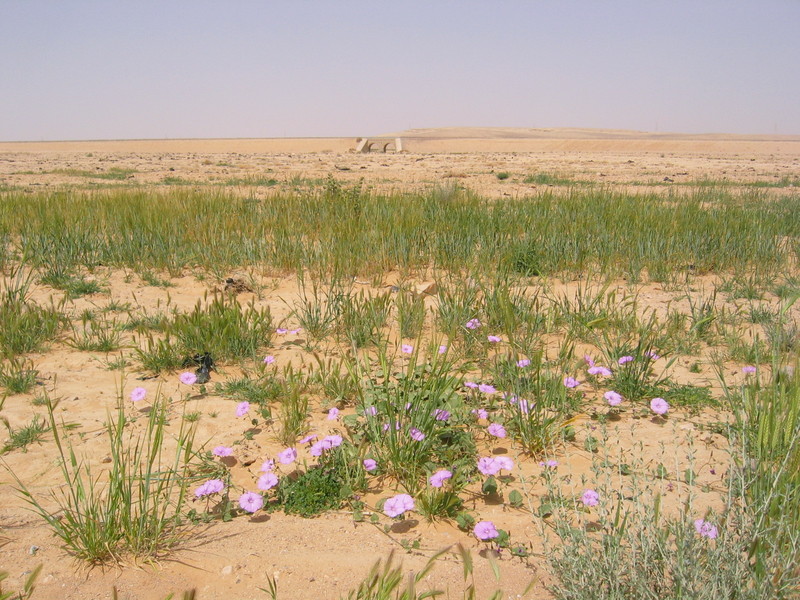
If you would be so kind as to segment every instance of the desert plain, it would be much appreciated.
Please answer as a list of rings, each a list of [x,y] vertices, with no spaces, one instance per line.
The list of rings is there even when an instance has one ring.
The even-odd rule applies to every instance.
[[[120,184],[207,184],[252,186],[254,176],[285,189],[324,179],[330,174],[347,183],[362,180],[375,190],[421,190],[434,185],[457,184],[491,197],[523,196],[549,184],[525,180],[542,173],[567,181],[624,186],[665,187],[664,183],[691,184],[705,181],[769,183],[796,176],[800,167],[800,136],[708,134],[704,135],[635,132],[608,130],[490,128],[438,128],[385,133],[373,137],[384,139],[402,138],[403,153],[355,153],[358,138],[290,138],[254,139],[77,141],[69,142],[0,142],[0,185],[41,187],[82,184],[86,185],[109,184],[86,175],[114,168],[130,171]],[[509,179],[499,180],[496,173],[509,173]]]
[[[777,314],[798,287],[797,255],[755,291],[737,292],[750,274],[711,269],[656,281],[649,276],[520,273],[514,283],[522,295],[541,297],[543,313],[590,292],[610,311],[625,304],[642,320],[653,315],[664,330],[674,310],[692,318],[699,303],[711,301],[718,329],[689,348],[657,349],[653,370],[676,385],[705,389],[714,402],[674,404],[664,418],[650,412],[646,399],[624,402],[618,414],[604,399],[602,382],[587,376],[585,355],[602,360],[591,335],[575,335],[570,351],[563,350],[564,325],[544,326],[537,348],[579,386],[570,389],[578,404],[568,419],[573,435],[553,443],[545,452],[527,452],[513,436],[493,437],[484,432],[491,419],[476,421],[476,455],[511,457],[515,468],[502,477],[500,493],[485,493],[478,474],[462,489],[463,510],[510,533],[510,546],[498,550],[446,517],[430,521],[412,510],[402,521],[383,514],[380,502],[403,489],[387,474],[369,480],[356,508],[348,501],[311,519],[264,509],[251,515],[235,509],[232,519],[212,518],[187,528],[176,547],[147,561],[125,554],[95,565],[73,556],[20,494],[18,481],[55,513],[52,495],[65,489],[52,431],[20,446],[11,435],[47,413],[39,397],[58,399],[54,415],[69,427],[64,434],[98,477],[112,464],[105,427],[119,403],[140,428],[158,395],[170,398],[171,433],[183,420],[196,427],[195,444],[209,451],[220,444],[234,448],[232,460],[208,458],[224,465],[233,488],[254,490],[260,464],[280,454],[280,397],[270,400],[272,417],[251,428],[235,413],[237,398],[216,385],[257,372],[281,379],[287,367],[309,374],[325,360],[339,360],[351,351],[339,336],[313,340],[296,312],[304,293],[297,273],[272,265],[226,265],[224,272],[188,265],[179,270],[142,273],[134,266],[96,264],[75,274],[98,287],[80,296],[41,281],[42,268],[27,266],[18,252],[5,261],[3,290],[13,285],[14,276],[30,277],[29,300],[42,306],[57,304],[68,322],[41,348],[24,354],[36,376],[34,385],[22,393],[7,392],[0,416],[9,424],[0,433],[0,569],[10,573],[4,589],[19,590],[27,574],[42,564],[34,599],[107,599],[115,587],[120,598],[161,598],[195,588],[199,598],[266,598],[270,580],[277,582],[279,598],[303,600],[344,596],[362,581],[375,561],[394,551],[406,572],[418,572],[434,552],[460,543],[473,553],[479,599],[502,587],[505,598],[517,597],[533,581],[527,597],[548,598],[555,579],[547,563],[556,542],[543,540],[554,528],[540,509],[550,475],[544,460],[554,460],[561,489],[577,498],[597,482],[598,438],[615,464],[636,464],[649,474],[663,464],[671,474],[652,480],[666,513],[679,514],[689,494],[697,515],[722,513],[728,492],[729,441],[725,428],[732,422],[719,374],[732,388],[748,382],[746,354],[733,352],[724,327],[737,331],[742,347],[770,339],[766,324],[749,316]],[[74,200],[109,193],[121,194],[224,193],[256,203],[282,195],[314,195],[332,184],[366,195],[406,194],[408,203],[433,190],[454,190],[492,202],[526,202],[545,193],[557,199],[588,190],[598,194],[622,194],[650,202],[710,189],[722,190],[740,202],[796,202],[800,183],[800,136],[654,133],[572,129],[452,128],[393,132],[374,137],[402,139],[403,151],[356,153],[356,138],[0,142],[0,202],[69,193]],[[189,313],[216,295],[270,313],[273,333],[254,360],[217,360],[207,386],[181,384],[178,376],[196,365],[154,372],[144,367],[136,350],[145,350],[146,333],[122,324],[145,315]],[[408,361],[403,344],[418,350],[435,340],[451,345],[459,379],[489,382],[490,364],[506,354],[520,360],[509,334],[482,323],[481,337],[497,334],[501,341],[475,348],[455,339],[444,341],[435,321],[447,284],[436,267],[406,269],[390,266],[382,273],[351,273],[350,294],[388,295],[391,307],[382,337],[399,369]],[[356,397],[333,397],[322,387],[309,386],[305,434],[352,436],[345,417],[364,418]],[[101,314],[109,327],[119,326],[118,344],[110,351],[77,349],[74,335]],[[451,597],[462,597],[462,564],[448,553],[418,585],[448,590]],[[395,299],[405,292],[424,305],[424,323],[416,337],[404,339],[398,333]],[[281,478],[315,463],[308,444],[298,445],[298,462],[276,467]],[[792,304],[781,317],[796,337],[800,310]],[[184,510],[205,511],[209,503],[194,497],[192,484]],[[128,397],[137,386],[147,391],[146,401],[133,403]],[[765,359],[757,375],[767,377],[772,366]],[[464,402],[480,402],[459,386]],[[490,558],[499,567],[500,581],[496,583]],[[510,502],[514,490],[524,501]],[[581,518],[594,520],[591,507]],[[16,233],[4,238],[13,247]],[[340,417],[327,418],[334,406]]]

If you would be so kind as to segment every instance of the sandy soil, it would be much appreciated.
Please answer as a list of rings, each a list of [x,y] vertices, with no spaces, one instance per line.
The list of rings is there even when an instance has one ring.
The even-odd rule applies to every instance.
[[[396,526],[383,516],[379,525],[356,523],[346,511],[309,520],[274,513],[201,527],[182,548],[155,566],[87,568],[70,559],[38,517],[26,511],[6,472],[0,492],[0,531],[6,542],[0,549],[0,565],[14,573],[13,581],[40,563],[46,564],[36,597],[43,598],[104,598],[113,584],[125,598],[159,598],[171,591],[197,587],[203,597],[263,598],[256,588],[266,586],[266,577],[277,574],[285,598],[335,597],[356,585],[376,559],[398,549],[409,569],[419,569],[432,551],[460,542],[478,554],[483,545],[448,523],[429,524],[417,518]],[[174,375],[152,379],[132,367],[123,374],[105,368],[118,354],[78,352],[59,342],[48,353],[30,356],[40,373],[40,384],[61,401],[57,409],[59,418],[78,425],[72,436],[97,473],[108,467],[108,447],[103,425],[116,400],[121,383],[127,392],[135,386],[145,387],[152,396],[159,388],[174,399],[173,417],[177,423],[184,408],[182,399],[186,391]],[[609,455],[652,472],[660,462],[668,462],[670,470],[679,474],[691,465],[698,477],[694,491],[698,511],[710,506],[718,507],[727,463],[725,439],[702,425],[725,417],[716,414],[690,415],[675,413],[666,421],[636,417],[627,411],[621,421],[609,424]],[[470,510],[512,532],[513,541],[530,545],[532,555],[525,559],[503,555],[500,560],[505,590],[520,592],[533,576],[547,582],[543,566],[542,530],[548,526],[526,510],[483,500],[475,489],[466,504]],[[124,273],[99,271],[95,276],[111,291],[73,301],[67,308],[75,316],[87,308],[101,309],[111,300],[134,303],[152,313],[169,302],[180,310],[189,310],[216,282],[201,283],[188,276],[171,280],[175,286],[167,289],[148,286],[137,279],[126,283]],[[234,402],[211,394],[201,395],[195,389],[184,405],[187,412],[200,411],[197,439],[211,447],[240,441],[244,427],[233,415]],[[4,455],[5,462],[44,503],[61,485],[52,442],[48,435],[43,442]],[[564,487],[577,495],[594,481],[592,455],[583,448],[586,435],[601,436],[601,427],[586,414],[578,417],[576,442],[558,450],[559,475],[569,478]],[[511,456],[518,466],[504,493],[520,489],[534,508],[545,491],[540,464],[507,442],[487,443],[484,451]],[[269,428],[236,450],[239,457],[249,453],[252,464],[233,463],[233,482],[252,489],[260,464],[282,449]],[[240,301],[270,306],[277,323],[284,320],[298,292],[294,278],[265,281],[264,295],[240,294]],[[33,393],[8,397],[3,413],[13,427],[22,427],[43,410],[32,405]],[[303,335],[276,337],[272,350],[278,365],[311,363],[311,357],[297,346]],[[459,590],[460,567],[455,560],[446,560],[429,577],[431,584]],[[658,484],[667,510],[678,510],[688,490],[676,477]],[[663,310],[676,294],[651,286],[641,290],[642,308]],[[318,434],[341,432],[341,424],[324,419],[328,405],[317,401],[312,410],[312,430]],[[677,381],[705,382],[718,389],[708,368],[703,375],[690,374],[689,359],[676,365],[672,372]],[[486,593],[493,584],[487,560],[477,559],[481,587]],[[235,365],[222,365],[211,381],[222,381],[239,373]],[[364,498],[369,506],[390,493],[380,483]],[[420,542],[420,549],[407,555],[400,545],[404,540]],[[59,292],[41,287],[33,296],[40,302]],[[574,292],[574,283],[553,290],[557,294]],[[735,380],[741,376],[737,365],[730,365],[730,376]],[[131,417],[139,415],[141,410],[129,407]],[[534,597],[546,596],[540,584]],[[297,324],[286,320],[281,324],[291,328]]]
[[[799,175],[800,138],[745,138],[730,136],[664,136],[611,132],[526,132],[462,131],[406,132],[408,153],[354,154],[355,140],[226,140],[0,143],[0,184],[38,190],[88,182],[86,176],[58,172],[71,169],[101,172],[113,167],[133,170],[130,181],[99,181],[104,185],[155,184],[170,176],[203,183],[251,175],[269,175],[287,186],[293,177],[359,179],[381,189],[405,190],[453,181],[492,196],[526,194],[537,187],[520,181],[526,175],[543,172],[623,186],[642,180],[724,178],[744,182]],[[396,549],[408,569],[419,569],[434,550],[459,542],[478,554],[483,545],[448,523],[429,524],[416,517],[400,526],[381,516],[380,524],[356,523],[345,510],[308,521],[278,513],[244,517],[198,529],[178,551],[154,565],[128,565],[87,568],[70,558],[40,519],[25,508],[8,473],[0,468],[0,569],[11,571],[11,590],[37,565],[45,564],[35,599],[108,598],[113,585],[123,598],[163,598],[168,593],[197,587],[201,598],[263,598],[268,576],[278,577],[279,597],[288,599],[335,598],[359,583],[375,560]],[[174,399],[174,421],[178,422],[184,391],[174,375],[149,380],[132,365],[123,375],[106,367],[118,354],[78,352],[60,341],[45,353],[31,356],[43,388],[61,399],[57,412],[67,422],[79,425],[72,435],[96,472],[106,468],[108,451],[103,425],[120,389],[144,386],[153,395],[159,387]],[[662,461],[676,474],[693,465],[697,508],[718,507],[727,464],[725,438],[706,426],[725,415],[674,413],[667,419],[635,418],[631,411],[609,426],[610,453],[651,471]],[[542,534],[548,523],[503,502],[488,503],[476,493],[467,500],[468,509],[510,531],[514,542],[530,544],[532,555],[523,559],[503,554],[499,559],[506,594],[521,593],[532,577],[540,581],[531,597],[546,597]],[[189,311],[204,294],[222,283],[186,276],[173,279],[171,289],[148,286],[136,276],[101,270],[94,274],[109,291],[70,302],[67,310],[77,317],[85,308],[98,309],[115,300],[153,311],[166,305]],[[3,461],[45,503],[60,483],[51,435],[39,443],[4,455]],[[212,446],[241,440],[244,425],[233,416],[234,401],[195,391],[187,401],[187,411],[199,411],[198,439]],[[577,441],[558,450],[558,475],[568,478],[563,485],[577,493],[593,482],[592,455],[583,448],[586,435],[602,435],[596,421],[583,414],[577,421]],[[538,459],[526,458],[511,443],[487,444],[484,450],[511,456],[518,465],[505,491],[520,489],[535,507],[544,491]],[[262,279],[263,293],[239,295],[240,301],[270,306],[275,322],[292,328],[288,310],[298,293],[295,279]],[[283,449],[268,428],[245,445],[254,462],[231,467],[235,483],[252,488],[261,462]],[[13,427],[23,426],[44,410],[31,404],[34,394],[8,396],[3,413]],[[313,362],[298,342],[298,336],[277,336],[271,349],[279,365]],[[452,558],[439,563],[427,580],[433,585],[450,587],[452,598],[461,595],[461,566]],[[681,295],[655,285],[639,289],[640,308],[663,311]],[[678,511],[688,488],[675,478],[657,484],[667,510]],[[704,383],[719,391],[710,367],[698,375],[689,372],[689,359],[677,362],[672,373],[679,383]],[[312,413],[312,431],[323,434],[343,430],[339,423],[325,420],[326,404],[316,401]],[[488,560],[482,555],[476,562],[479,598],[495,587]],[[222,365],[211,381],[221,381],[238,373],[235,365]],[[62,293],[39,285],[33,297],[43,302]],[[377,484],[365,498],[369,506],[389,492]],[[741,379],[740,365],[726,367],[732,382]],[[405,552],[402,542],[419,541],[419,550]],[[499,181],[495,172],[513,172],[511,180]],[[554,291],[575,291],[572,283]]]

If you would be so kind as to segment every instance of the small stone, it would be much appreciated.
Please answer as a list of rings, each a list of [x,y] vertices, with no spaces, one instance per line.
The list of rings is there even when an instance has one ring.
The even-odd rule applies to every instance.
[[[223,567],[221,571],[221,575],[226,576],[232,574],[233,570],[233,566],[232,565],[228,565],[224,567]]]
[[[420,283],[415,286],[415,296],[420,297],[427,295],[434,295],[438,293],[438,289],[437,285],[435,281],[429,281]]]
[[[225,280],[225,284],[224,288],[226,292],[230,292],[237,295],[241,293],[248,292],[254,292],[251,286],[246,283],[243,279],[234,277],[230,277]]]
[[[244,466],[248,466],[252,464],[262,455],[261,446],[254,441],[248,441],[241,445],[240,445],[237,451],[237,457],[240,463]]]
[[[28,552],[30,555],[34,556],[40,548],[39,547],[35,545],[31,545]]]

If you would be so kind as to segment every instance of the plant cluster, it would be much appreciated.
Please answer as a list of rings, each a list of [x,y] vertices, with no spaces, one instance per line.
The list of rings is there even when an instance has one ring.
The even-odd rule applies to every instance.
[[[177,385],[172,396],[138,386],[120,397],[106,424],[111,463],[102,474],[82,457],[46,390],[31,403],[48,411],[7,426],[2,454],[21,453],[37,442],[56,445],[63,483],[54,494],[58,517],[18,479],[20,493],[75,556],[95,563],[132,556],[154,559],[174,546],[194,524],[277,511],[309,517],[347,506],[355,520],[383,525],[386,532],[415,513],[430,521],[452,520],[487,550],[525,557],[532,549],[481,512],[490,503],[526,513],[549,535],[553,595],[558,598],[788,598],[797,591],[800,518],[800,376],[795,368],[800,334],[793,306],[797,285],[790,272],[798,258],[797,196],[751,205],[760,195],[713,189],[646,198],[577,187],[566,197],[541,192],[527,201],[487,201],[460,189],[439,189],[409,202],[405,195],[376,195],[329,180],[312,194],[278,193],[260,202],[217,191],[170,190],[157,198],[142,190],[103,191],[74,203],[71,193],[27,196],[4,192],[0,224],[12,253],[38,270],[39,283],[65,292],[64,303],[46,308],[31,300],[34,271],[16,269],[0,292],[0,385],[13,402],[42,382],[35,357],[24,356],[58,341],[79,351],[121,354],[107,365],[124,371],[132,363]],[[605,435],[610,424],[646,420],[661,428],[675,422],[677,406],[699,411],[719,405],[706,381],[679,384],[674,374],[680,360],[691,374],[715,371],[734,423],[718,426],[728,437],[733,458],[718,509],[698,511],[693,497],[697,476],[691,466],[680,471],[612,460]],[[298,272],[298,297],[286,301],[286,319],[276,323],[264,302],[240,303],[231,292],[206,296],[190,311],[136,309],[118,301],[64,313],[68,301],[104,290],[82,275],[103,264],[129,269],[149,284],[167,288],[170,278],[191,269],[216,274],[233,266]],[[202,402],[211,396],[231,406],[221,417],[236,420],[235,439],[212,439],[198,449],[194,441],[195,424],[206,416]],[[418,597],[415,579],[403,593],[392,560],[372,572],[352,598]],[[556,457],[575,446],[592,458],[594,479],[585,483],[561,472]],[[663,307],[643,308],[632,285],[646,276],[674,295]],[[662,512],[659,487],[679,484],[689,491],[679,514]],[[547,487],[536,503],[522,466],[534,462]],[[409,283],[421,271],[435,279],[436,294],[417,294]],[[745,364],[740,386],[724,382],[731,358]],[[695,276],[726,272],[711,292],[696,288]],[[378,276],[391,268],[399,270],[397,285],[384,285]],[[621,274],[632,283],[624,289],[601,280]],[[580,275],[579,281],[556,286],[547,277]],[[269,451],[255,456],[256,441],[273,445]]]

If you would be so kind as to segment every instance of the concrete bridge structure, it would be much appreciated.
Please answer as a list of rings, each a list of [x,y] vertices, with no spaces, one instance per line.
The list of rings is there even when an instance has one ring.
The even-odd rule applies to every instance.
[[[393,138],[378,137],[374,138],[358,138],[357,143],[356,152],[363,153],[367,153],[375,151],[379,151],[385,153],[389,151],[402,152],[402,142],[400,137]]]

